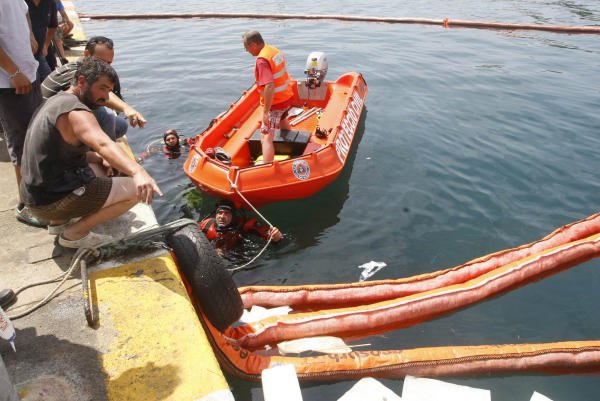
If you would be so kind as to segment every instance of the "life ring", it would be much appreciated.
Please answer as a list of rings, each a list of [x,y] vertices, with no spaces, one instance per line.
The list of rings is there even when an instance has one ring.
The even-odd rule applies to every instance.
[[[167,236],[166,241],[172,252],[180,269],[191,288],[192,293],[204,314],[214,327],[222,331],[240,318],[243,312],[243,303],[238,290],[230,274],[226,269],[224,261],[219,257],[214,249],[197,225],[190,224]]]

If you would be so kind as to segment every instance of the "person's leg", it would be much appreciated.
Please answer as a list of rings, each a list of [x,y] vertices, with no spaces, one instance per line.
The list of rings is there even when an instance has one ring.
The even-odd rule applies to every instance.
[[[269,110],[269,120],[270,126],[269,128],[263,127],[261,129],[261,142],[263,158],[264,163],[271,163],[274,159],[274,154],[275,154],[273,141],[276,130],[280,130],[282,117],[284,114],[285,110]]]
[[[288,120],[288,116],[287,109],[285,113],[283,113],[283,114],[280,121],[280,129],[283,130],[291,130],[292,128],[290,122],[289,118]]]
[[[49,45],[48,50],[48,52],[46,58],[46,60],[51,71],[55,70],[57,65],[56,50],[53,42]]]
[[[265,134],[261,134],[261,143],[263,159],[263,163],[271,163],[274,159],[274,147],[273,143],[274,137],[274,130],[269,128],[269,133]]]
[[[32,91],[25,95],[19,95],[15,94],[13,89],[0,89],[0,123],[3,128],[6,143],[11,161],[14,166],[17,183],[17,188],[20,184],[21,179],[20,168],[21,158],[23,151],[24,140],[28,125],[34,112],[41,103],[42,99],[39,82],[37,81],[32,84]]]
[[[51,73],[51,69],[46,59],[42,54],[41,49],[36,55],[35,57],[39,64],[37,72],[38,72],[39,80],[41,82]]]
[[[137,196],[137,191],[132,178],[128,177],[116,177],[112,179],[112,185],[110,193],[103,206],[97,211],[90,214],[68,227],[62,234],[65,239],[71,241],[80,239],[86,236],[90,231],[94,227],[119,216],[126,212],[138,203]]]
[[[103,106],[92,111],[102,129],[113,141],[117,139],[116,132],[116,116],[114,112],[106,107]]]
[[[127,132],[129,125],[128,120],[117,115],[115,118],[115,136],[117,139],[125,135]]]

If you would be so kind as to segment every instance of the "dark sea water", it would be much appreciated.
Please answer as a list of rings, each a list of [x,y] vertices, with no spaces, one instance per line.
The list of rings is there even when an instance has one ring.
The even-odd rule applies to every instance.
[[[312,198],[267,206],[261,211],[286,234],[281,244],[270,247],[254,269],[233,276],[239,285],[355,282],[359,279],[359,265],[372,260],[388,263],[373,279],[398,278],[451,267],[482,255],[537,240],[559,227],[599,211],[600,187],[598,151],[600,147],[600,36],[526,31],[501,31],[350,22],[246,19],[85,21],[87,35],[109,35],[116,43],[115,67],[120,75],[126,99],[149,119],[146,128],[127,133],[135,153],[140,153],[170,127],[189,137],[199,133],[252,83],[253,58],[243,50],[241,35],[247,29],[258,29],[267,41],[284,50],[293,77],[301,78],[309,51],[325,51],[329,59],[329,80],[351,70],[363,73],[369,88],[365,112],[351,159],[336,182]],[[600,260],[593,260],[549,278],[423,324],[369,339],[378,348],[400,349],[425,346],[533,342],[600,339]],[[245,12],[331,14],[460,19],[571,25],[600,25],[600,1],[387,1],[303,2],[121,1],[81,1],[75,3],[81,12]],[[492,390],[492,400],[529,400],[535,390],[557,401],[600,401],[600,376],[556,376],[536,374],[461,377],[444,380]],[[164,223],[184,216],[198,218],[208,212],[215,202],[195,190],[181,169],[182,161],[153,156],[143,164],[156,179],[166,195],[153,203],[159,221]],[[301,386],[305,400],[335,400],[352,386],[352,382]],[[230,379],[236,401],[263,400],[261,386]],[[400,394],[403,382],[384,380],[384,384]]]

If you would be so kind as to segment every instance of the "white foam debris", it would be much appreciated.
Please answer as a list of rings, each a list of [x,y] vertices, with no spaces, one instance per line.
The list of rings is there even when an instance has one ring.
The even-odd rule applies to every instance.
[[[367,377],[360,380],[340,398],[336,401],[402,401],[403,399],[374,378]]]
[[[292,309],[288,306],[282,306],[268,309],[260,306],[255,305],[249,310],[244,310],[243,314],[239,320],[244,323],[250,323],[258,321],[268,317],[274,316],[287,315]]]
[[[225,389],[223,390],[219,390],[209,394],[197,401],[235,401],[234,397],[230,390],[229,389]]]
[[[357,267],[364,270],[361,272],[359,280],[360,282],[365,281],[375,274],[384,267],[388,265],[384,262],[379,262],[371,261]]]
[[[406,401],[491,401],[491,394],[490,390],[477,388],[449,383],[437,380],[425,378],[419,378],[411,376],[406,376],[404,380],[402,395],[402,399]]]
[[[264,370],[262,372],[261,377],[263,393],[265,401],[279,401],[283,400],[290,401],[302,401],[302,396],[299,384],[294,365],[290,364],[280,364]]]
[[[551,399],[537,392],[534,392],[530,400],[531,401],[552,401]]]

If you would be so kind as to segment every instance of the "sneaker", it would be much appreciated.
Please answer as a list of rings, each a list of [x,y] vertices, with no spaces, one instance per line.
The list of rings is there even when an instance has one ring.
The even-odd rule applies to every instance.
[[[33,216],[27,206],[23,206],[20,210],[19,207],[16,208],[15,215],[18,220],[24,223],[35,227],[42,228],[46,228],[49,222],[41,219],[39,219]]]
[[[80,239],[76,240],[68,240],[64,238],[62,234],[58,236],[58,242],[62,247],[67,248],[75,249],[84,248],[92,248],[107,244],[113,242],[114,240],[111,236],[105,235],[89,232],[87,235]]]
[[[14,291],[10,289],[4,289],[0,291],[0,307],[5,310],[16,302],[17,298],[17,297]]]
[[[73,218],[62,224],[57,225],[53,225],[49,224],[48,227],[48,233],[51,235],[58,235],[62,234],[63,231],[71,225],[81,219],[79,218]]]

